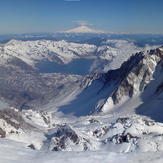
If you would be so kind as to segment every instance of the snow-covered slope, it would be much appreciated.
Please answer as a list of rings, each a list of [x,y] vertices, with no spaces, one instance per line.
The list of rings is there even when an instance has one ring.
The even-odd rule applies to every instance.
[[[154,99],[157,101],[159,98],[160,104],[151,106],[150,108],[153,107],[157,109],[161,108],[162,104],[162,97],[161,99],[162,92],[156,93],[157,91],[160,87],[163,81],[163,77],[162,60],[163,55],[162,48],[157,48],[159,49],[148,51],[150,52],[144,53],[139,53],[132,57],[126,62],[122,65],[120,69],[123,74],[123,77],[118,87],[117,88],[107,100],[105,104],[102,109],[103,112],[109,112],[113,110],[118,107],[122,110],[125,109],[125,111],[133,111],[133,109],[138,107],[141,104],[145,105],[148,104],[150,99]],[[128,103],[130,107],[129,109],[125,108]],[[134,100],[134,99],[138,101],[134,103],[130,100]],[[122,108],[122,104],[124,105]],[[146,109],[147,107],[143,108]]]
[[[104,42],[103,42],[101,46],[98,47],[97,52],[98,55],[101,59],[109,61],[109,64],[105,65],[104,70],[106,73],[109,70],[111,70],[119,68],[123,62],[128,60],[129,59],[131,55],[135,54],[136,52],[145,51],[157,48],[158,46],[153,46],[145,45],[145,47],[140,47],[135,44],[134,41],[128,40],[108,40]]]
[[[22,162],[21,155],[26,160],[37,162],[52,162],[56,161],[61,162],[68,158],[70,162],[75,161],[79,157],[81,162],[90,162],[84,157],[89,156],[92,162],[104,160],[107,163],[109,158],[114,162],[133,160],[132,156],[136,159],[139,155],[145,161],[143,157],[145,154],[147,161],[152,160],[152,155],[159,157],[153,157],[159,161],[163,150],[163,120],[162,116],[163,96],[163,47],[153,50],[144,52],[140,52],[130,57],[130,59],[122,64],[120,68],[103,73],[97,73],[83,77],[78,75],[54,74],[39,74],[28,64],[26,60],[22,60],[21,56],[17,55],[15,63],[9,59],[13,54],[7,55],[6,64],[1,64],[0,71],[1,76],[0,81],[1,108],[0,109],[0,138],[1,147],[0,152],[2,162]],[[9,155],[3,151],[9,151],[13,157],[5,157]],[[79,116],[75,117],[69,113]],[[12,149],[17,149],[16,153]],[[15,106],[17,109],[9,106]],[[147,152],[152,154],[148,156]],[[146,152],[141,156],[142,152]]]
[[[25,113],[18,112],[20,111],[14,108],[10,108],[12,109],[7,109],[0,111],[0,137],[3,138],[8,139],[26,144],[26,146],[28,146],[35,149],[40,149],[43,144],[43,141],[46,139],[43,133],[37,128],[30,124],[26,123],[23,117],[23,114]],[[45,119],[40,113],[40,120],[42,117],[43,124],[46,124]],[[28,118],[30,118],[29,116]],[[32,124],[32,121],[31,122]]]
[[[119,68],[121,64],[125,61],[134,53],[144,50],[152,49],[153,47],[146,46],[141,48],[135,45],[133,41],[121,40],[109,40],[104,42],[99,46],[88,44],[76,43],[64,41],[65,40],[59,41],[42,40],[32,41],[24,41],[12,40],[7,43],[0,45],[0,65],[13,64],[21,66],[21,70],[23,67],[26,69],[36,68],[38,63],[45,61],[48,62],[53,62],[59,64],[67,64],[75,59],[79,59],[83,58],[88,59],[95,59],[90,69],[91,72],[105,72],[110,69],[114,69]]]
[[[137,53],[131,57],[128,61],[124,62],[120,68],[116,70],[111,70],[104,74],[95,74],[87,78],[87,84],[85,89],[76,96],[76,98],[71,101],[66,105],[58,108],[59,110],[67,114],[73,114],[78,116],[90,114],[94,112],[97,113],[101,112],[102,113],[106,113],[123,112],[127,113],[132,112],[130,113],[136,112],[145,115],[149,115],[160,121],[162,119],[159,113],[162,107],[162,84],[163,80],[162,65],[162,47],[151,51],[141,52]],[[156,108],[157,112],[153,113]],[[147,107],[151,110],[146,110]]]
[[[36,111],[28,110],[19,111],[15,109],[9,109],[5,111],[1,111],[0,115],[0,135],[3,139],[21,143],[24,148],[28,148],[32,150],[40,151],[42,153],[48,152],[65,151],[94,151],[98,152],[103,151],[126,153],[135,152],[133,151],[142,152],[156,152],[163,151],[163,145],[162,141],[163,137],[163,124],[155,122],[152,120],[146,117],[135,115],[130,115],[130,114],[120,117],[112,115],[98,116],[91,116],[79,118],[66,118],[62,120],[62,122],[57,121],[58,117],[54,114],[46,112],[40,112]]]
[[[9,66],[5,67],[0,67],[1,76],[0,81],[0,101],[3,101],[3,108],[7,107],[6,106],[5,103],[6,103],[11,106],[13,106],[20,109],[29,109],[27,108],[40,110],[41,109],[45,110],[45,105],[51,105],[48,103],[53,103],[53,105],[48,107],[50,108],[49,109],[53,108],[55,111],[55,106],[59,105],[59,103],[63,103],[62,99],[64,99],[73,92],[77,92],[80,87],[82,80],[83,77],[77,75],[55,74],[57,73],[45,74],[39,74],[33,71],[28,71],[28,72],[20,70],[19,68],[7,65]]]
[[[119,110],[127,112],[133,112],[135,108],[137,108],[140,104],[144,103],[144,105],[148,102],[149,98],[161,99],[161,95],[156,95],[156,89],[160,92],[162,81],[163,81],[162,76],[162,52],[161,48],[157,48],[159,49],[144,52],[140,52],[135,54],[118,69],[116,70],[111,70],[104,74],[95,74],[87,78],[88,83],[85,89],[72,101],[68,104],[58,109],[66,113],[72,113],[79,116],[84,115],[90,114],[94,112],[98,113],[99,112],[108,113],[117,110],[116,108],[120,108]],[[158,106],[161,106],[162,101],[156,99]],[[126,102],[129,103],[130,108],[125,105]],[[157,104],[154,102],[155,106]]]
[[[115,60],[120,58],[124,60],[122,53],[124,48],[129,57],[130,52],[140,50],[140,49],[128,41],[121,40],[109,41],[113,44],[103,43],[107,48],[107,52],[103,46],[97,47],[94,45],[75,43],[68,42],[64,41],[51,41],[47,40],[29,41],[22,41],[12,40],[5,44],[1,44],[0,49],[0,83],[1,93],[0,91],[1,104],[3,104],[3,109],[7,105],[13,106],[21,109],[24,108],[34,108],[38,110],[46,108],[47,109],[55,109],[59,107],[65,105],[69,103],[78,95],[80,96],[78,104],[84,101],[87,101],[87,98],[91,98],[92,92],[94,96],[91,101],[91,104],[84,107],[85,114],[90,113],[92,106],[95,106],[97,101],[105,97],[111,91],[106,91],[96,96],[103,86],[103,82],[97,82],[97,88],[95,83],[94,86],[94,94],[91,88],[88,89],[82,93],[82,97],[78,94],[86,87],[86,83],[91,81],[91,78],[96,78],[96,74],[86,77],[82,77],[78,75],[56,74],[39,74],[36,70],[36,63],[43,61],[50,61],[60,63],[66,63],[71,61],[77,58],[86,58],[93,57],[95,60],[91,68],[92,72],[96,71],[96,69],[103,72],[103,68],[108,67]],[[69,109],[71,113],[76,106],[75,104],[74,107]],[[120,63],[115,66],[120,66]],[[103,61],[105,63],[103,66]],[[83,65],[78,65],[81,67]]]
[[[94,74],[89,76],[83,77],[77,75],[45,74],[38,74],[35,70],[35,63],[46,60],[56,62],[66,63],[71,61],[76,58],[89,57],[93,56],[96,59],[91,68],[92,72],[103,69],[106,71],[111,68],[119,68],[121,63],[129,57],[133,53],[141,50],[145,48],[139,48],[132,42],[124,40],[109,40],[99,47],[87,44],[71,43],[64,41],[50,41],[46,40],[34,41],[20,41],[12,40],[6,44],[2,45],[0,54],[1,72],[0,77],[1,85],[0,83],[1,90],[0,95],[5,100],[0,100],[19,108],[29,108],[29,107],[37,109],[58,109],[66,113],[76,113],[76,115],[81,115],[88,114],[94,111],[94,108],[100,108],[104,103],[106,99],[115,88],[115,86],[122,78],[113,78],[112,76],[120,75],[111,71],[107,74],[101,76]],[[85,89],[87,86],[87,82],[92,84],[89,88]],[[101,64],[105,63],[101,68]],[[146,46],[145,49],[149,49]],[[90,99],[88,103],[88,99]]]
[[[71,43],[64,41],[50,41],[46,40],[30,41],[23,41],[11,40],[11,41],[1,47],[0,52],[1,57],[5,58],[6,57],[10,57],[10,56],[19,58],[20,59],[26,63],[30,65],[32,65],[36,62],[41,60],[56,61],[54,62],[67,63],[71,61],[71,60],[75,58],[79,58],[79,56],[86,56],[91,54],[96,50],[96,46],[92,45],[84,44]]]

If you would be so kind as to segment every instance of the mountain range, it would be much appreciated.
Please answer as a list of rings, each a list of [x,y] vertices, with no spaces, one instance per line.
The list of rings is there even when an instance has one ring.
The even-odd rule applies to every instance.
[[[86,158],[86,154],[91,158],[85,161],[94,160],[94,156],[99,156],[99,159],[110,158],[114,162],[138,160],[137,155],[143,161],[161,158],[163,147],[163,119],[162,115],[163,97],[163,47],[158,45],[151,46],[147,45],[142,47],[137,45],[133,40],[121,39],[109,39],[102,42],[98,45],[87,43],[79,43],[62,40],[30,40],[26,41],[18,40],[11,40],[0,45],[0,138],[1,147],[0,154],[5,156],[0,160],[3,162],[21,162],[22,156],[27,163],[32,161],[41,162],[45,162],[48,160],[62,162],[66,158],[73,162],[71,150],[76,158]],[[77,60],[80,62],[70,69],[75,69],[84,66],[86,60],[92,60],[89,64],[89,73],[82,75],[77,71],[76,74],[70,73],[58,73],[56,69],[51,72],[43,72],[39,68],[38,64],[52,64],[57,65],[70,67],[68,66]],[[85,28],[68,31],[69,32],[92,32]],[[6,157],[6,151],[11,153],[11,157]],[[68,157],[60,157],[61,153]],[[142,151],[145,157],[141,156]]]

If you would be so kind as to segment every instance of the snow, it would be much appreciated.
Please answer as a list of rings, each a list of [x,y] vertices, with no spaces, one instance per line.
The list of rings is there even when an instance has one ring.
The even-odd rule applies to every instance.
[[[97,79],[98,80],[93,81],[90,86],[87,86],[86,89],[82,90],[80,90],[80,92],[72,99],[67,104],[60,106],[58,110],[61,111],[66,114],[72,114],[76,116],[82,116],[90,114],[94,112],[97,105],[99,105],[99,101],[106,98],[112,91],[115,87],[116,83],[112,82],[105,87],[105,89],[103,89],[104,85],[105,84],[101,81]],[[99,107],[101,106],[97,106]]]
[[[51,62],[59,64],[67,64],[76,59],[93,59],[95,60],[90,68],[90,72],[106,72],[111,69],[115,69],[120,67],[123,62],[125,61],[134,53],[141,51],[155,48],[157,46],[150,46],[146,45],[145,47],[139,47],[131,40],[108,40],[104,42],[99,46],[88,44],[68,42],[63,40],[59,41],[44,40],[30,41],[11,40],[7,43],[0,46],[0,65],[4,65],[9,64],[9,61],[12,62],[12,59],[15,58],[19,59],[34,68],[38,68],[36,65],[42,61]]]
[[[158,86],[162,83],[163,79],[162,72],[162,67],[160,62],[162,61],[160,56],[156,52],[152,55],[148,53],[144,53],[144,58],[134,67],[133,67],[127,75],[122,81],[115,92],[114,91],[113,95],[108,97],[108,99],[104,105],[102,109],[102,111],[109,113],[113,111],[111,110],[116,110],[117,113],[118,111],[122,112],[131,112],[129,113],[136,112],[145,115],[145,112],[151,112],[154,108],[156,108],[160,110],[162,104],[161,100],[157,100],[160,98],[155,95],[155,91],[156,91]],[[152,112],[154,117],[156,113]],[[149,111],[146,110],[148,107]]]
[[[106,60],[111,61],[110,64],[105,67],[105,71],[107,71],[111,69],[116,69],[120,67],[123,62],[128,60],[130,56],[136,53],[136,52],[145,51],[157,48],[158,46],[151,46],[147,45],[144,47],[139,47],[136,45],[135,45],[134,41],[130,40],[108,40],[102,43],[104,44],[97,49],[99,50],[97,50],[100,55],[100,58],[104,59],[108,59]]]
[[[82,163],[89,162],[97,162],[101,161],[106,162],[117,162],[121,161],[126,162],[138,162],[141,160],[142,162],[157,161],[162,161],[163,141],[163,124],[155,122],[149,118],[132,114],[118,115],[104,115],[88,116],[77,118],[66,117],[68,118],[57,122],[57,115],[50,116],[52,121],[47,122],[49,125],[45,126],[45,123],[41,116],[49,117],[50,113],[34,111],[30,110],[23,110],[21,115],[25,118],[30,117],[26,122],[35,127],[35,131],[21,133],[17,136],[7,137],[0,140],[1,147],[0,152],[1,157],[0,158],[3,163],[17,162],[17,163],[25,161],[25,163],[32,162],[38,162],[42,163],[47,162],[66,162],[75,162],[77,161]],[[59,145],[57,142],[62,139],[61,147],[61,151],[51,151],[55,146]],[[89,147],[87,151],[83,152],[82,144],[88,143]],[[76,133],[79,139],[79,143],[73,143],[74,137]],[[31,149],[27,146],[30,144],[34,144],[36,150]],[[64,140],[65,142],[65,146],[62,150],[63,136],[67,136]],[[6,131],[11,129],[9,125],[4,128]],[[46,138],[41,134],[41,132],[46,133]],[[128,137],[122,139],[123,136],[127,135],[128,133]],[[18,111],[12,108],[12,110],[18,112]],[[50,124],[56,123],[54,125],[50,125]],[[8,154],[8,153],[10,153],[10,158]],[[3,122],[2,124],[7,123]]]
[[[38,128],[44,129],[51,128],[52,126],[52,121],[51,123],[52,116],[50,112],[41,112],[30,110],[26,110],[24,111],[23,109],[22,114],[22,116],[25,121],[30,124],[33,125]]]
[[[0,110],[4,108],[8,108],[9,106],[7,102],[6,103],[4,99],[0,99]]]
[[[139,147],[136,152],[132,152],[126,153],[122,149],[128,150],[128,148],[134,148],[131,146],[127,146],[130,144],[126,143],[117,145],[115,144],[110,144],[101,150],[93,151],[80,152],[74,151],[69,151],[59,152],[39,150],[35,150],[27,148],[26,144],[17,142],[10,140],[4,139],[0,139],[1,148],[0,152],[0,156],[1,162],[6,163],[28,163],[28,162],[32,163],[36,162],[45,163],[50,163],[55,162],[59,163],[68,162],[73,163],[78,162],[85,163],[90,162],[94,163],[99,163],[100,161],[108,163],[108,161],[112,163],[126,162],[131,163],[141,162],[145,163],[150,162],[156,162],[160,163],[163,161],[162,154],[162,146],[159,146],[159,151],[155,150],[158,148],[154,141],[156,141],[162,144],[162,139],[155,139],[150,133],[158,133],[162,134],[163,128],[162,124],[154,125],[153,126],[153,122],[148,122],[152,126],[145,125],[144,121],[139,117],[135,117],[134,122],[130,128],[130,125],[132,118],[128,120],[126,125],[129,127],[126,132],[132,133],[132,135],[141,136],[144,131],[150,136],[144,138],[139,140]],[[118,122],[113,124],[113,128],[109,128],[111,129],[105,137],[119,133],[123,132],[124,129],[122,123]],[[89,124],[86,129],[92,129],[96,128],[100,125],[98,123],[93,128],[93,124]],[[98,116],[100,117],[93,117],[99,120],[104,120],[104,117]],[[77,123],[82,127],[83,120]],[[117,153],[116,150],[122,151]],[[85,120],[89,118],[88,116]],[[106,118],[108,119],[109,115]]]
[[[143,53],[144,58],[137,65],[131,69],[123,79],[119,78],[114,73],[106,74],[96,74],[84,77],[72,75],[68,76],[60,74],[41,74],[39,79],[47,84],[49,89],[48,94],[51,94],[51,89],[55,89],[57,95],[50,97],[50,102],[33,110],[18,110],[15,108],[9,108],[9,110],[0,110],[0,137],[1,135],[0,143],[1,147],[0,152],[0,162],[7,163],[14,162],[19,163],[38,162],[42,163],[59,162],[77,162],[81,163],[90,162],[90,163],[109,162],[117,163],[122,162],[162,162],[163,146],[163,122],[160,118],[161,114],[163,93],[157,89],[161,86],[163,79],[162,71],[161,56],[153,54]],[[45,59],[52,60],[54,56],[66,63],[78,57],[88,57],[98,49],[98,56],[109,61],[113,61],[110,66],[113,68],[119,67],[121,62],[131,55],[130,53],[139,50],[133,43],[123,40],[109,40],[101,47],[85,44],[69,43],[65,41],[20,41],[12,40],[0,48],[2,60],[1,64],[7,63],[13,56],[22,60],[30,65],[34,65],[38,61]],[[36,86],[41,91],[42,86],[34,76],[33,83],[37,83],[31,89],[36,89]],[[114,91],[118,93],[118,102],[116,107],[112,97]],[[126,81],[132,88],[132,96],[128,97],[128,86],[122,83]],[[1,106],[4,107],[4,103],[2,99]],[[49,55],[49,51],[55,54]],[[16,82],[22,80],[18,78]],[[26,82],[30,79],[26,77]],[[29,84],[25,82],[25,87]],[[12,85],[14,84],[11,76]],[[50,87],[53,82],[54,86]],[[47,76],[47,80],[42,80],[46,78]]]
[[[50,163],[54,162],[61,163],[65,162],[65,161],[69,163],[77,163],[75,162],[85,163],[89,162],[90,163],[98,163],[101,161],[105,163],[106,162],[107,163],[108,161],[111,162],[117,163],[120,161],[127,161],[126,156],[125,156],[122,154],[118,154],[104,151],[98,152],[51,152],[46,153],[38,151],[34,151],[34,150],[28,148],[24,148],[24,147],[22,144],[7,140],[1,139],[0,141],[1,147],[4,150],[0,150],[1,162],[6,163],[32,163],[36,162],[43,163]],[[161,153],[155,155],[152,156],[158,159],[157,160],[161,159],[158,156],[162,157],[161,156]],[[131,155],[130,157],[133,161],[135,157],[134,156],[133,160]],[[149,157],[147,157],[147,161],[149,161]],[[9,158],[8,153],[10,153],[10,157]],[[138,158],[143,158],[142,156]],[[150,153],[149,156],[151,155]]]
[[[79,56],[88,56],[86,55],[91,54],[96,50],[96,46],[87,44],[70,43],[63,40],[61,41],[40,40],[36,41],[24,41],[12,40],[5,44],[1,47],[1,49],[0,53],[2,57],[6,57],[8,58],[12,56],[12,57],[16,57],[22,60],[26,63],[32,66],[34,66],[34,64],[41,60],[56,61],[57,63],[58,59],[60,62],[67,63],[71,62],[74,59],[79,58]]]

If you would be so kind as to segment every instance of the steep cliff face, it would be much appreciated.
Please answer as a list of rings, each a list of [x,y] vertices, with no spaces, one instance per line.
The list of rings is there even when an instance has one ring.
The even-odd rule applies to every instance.
[[[163,66],[162,68],[163,63],[162,56],[163,58],[163,53],[162,48],[157,48],[159,49],[149,51],[145,53],[139,53],[134,56],[131,57],[128,61],[123,64],[119,70],[122,78],[117,88],[107,100],[102,109],[102,111],[107,112],[109,112],[113,107],[122,105],[124,103],[130,99],[136,96],[140,96],[145,93],[146,89],[150,89],[150,91],[154,87],[158,87],[158,88],[149,94],[148,92],[148,95],[154,94],[156,90],[156,92],[160,92],[160,91],[162,87],[161,82],[162,84],[162,79],[158,79],[162,74],[163,72]],[[150,86],[150,83],[157,78],[157,80],[157,82],[155,82],[155,86]]]
[[[130,103],[132,106],[132,110],[136,109],[139,105],[146,102],[147,98],[145,94],[148,94],[148,99],[156,92],[160,92],[162,86],[161,84],[163,80],[161,77],[163,73],[162,72],[162,47],[154,50],[143,52],[136,53],[136,54],[131,56],[129,60],[123,63],[120,68],[115,70],[111,70],[106,73],[98,73],[91,75],[85,77],[81,84],[82,91],[67,105],[58,109],[66,114],[71,113],[78,116],[85,115],[102,112],[103,113],[108,113],[116,108],[120,107],[127,102],[134,99],[134,98],[138,97],[139,102]],[[127,111],[128,109],[123,108]],[[149,91],[146,93],[147,89]]]
[[[105,73],[89,75],[82,77],[78,75],[52,74],[37,74],[32,70],[27,72],[18,68],[11,71],[11,66],[1,68],[1,80],[0,90],[1,99],[9,100],[13,106],[19,106],[18,109],[13,108],[5,109],[1,107],[0,114],[0,137],[10,141],[21,142],[23,146],[43,152],[52,151],[93,151],[104,150],[124,153],[128,152],[137,151],[143,152],[148,151],[163,151],[163,125],[157,121],[163,122],[162,114],[163,98],[163,47],[146,52],[136,53],[118,69],[109,71]],[[80,117],[66,116],[57,111],[61,111],[66,114],[72,113]],[[114,114],[116,110],[121,110],[123,107],[126,112],[124,113]],[[130,113],[132,107],[139,115]],[[140,101],[133,103],[134,99],[139,99]],[[64,109],[60,107],[69,103]],[[102,113],[113,113],[113,114],[97,114]],[[14,102],[21,102],[16,105]],[[47,111],[39,111],[43,109]]]

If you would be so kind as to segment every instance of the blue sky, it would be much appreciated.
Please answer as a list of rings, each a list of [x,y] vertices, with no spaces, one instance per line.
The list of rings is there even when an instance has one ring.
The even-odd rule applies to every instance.
[[[163,33],[163,0],[0,0],[0,34],[11,33],[39,32],[53,32],[67,30],[67,29],[75,27],[80,24],[88,25],[93,28],[102,30],[110,32],[122,32],[145,33]]]

